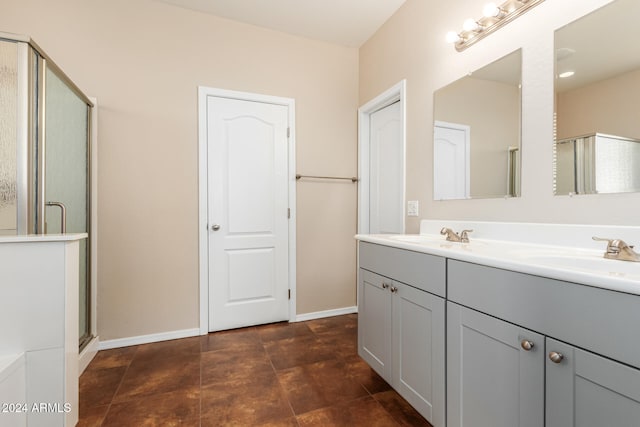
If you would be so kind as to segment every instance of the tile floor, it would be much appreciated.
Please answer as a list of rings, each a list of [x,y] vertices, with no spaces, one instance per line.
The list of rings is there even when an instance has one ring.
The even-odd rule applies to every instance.
[[[366,426],[431,426],[357,355],[357,315],[353,314],[298,323],[280,323],[215,333],[203,336],[103,351],[99,352],[80,378],[80,426]]]

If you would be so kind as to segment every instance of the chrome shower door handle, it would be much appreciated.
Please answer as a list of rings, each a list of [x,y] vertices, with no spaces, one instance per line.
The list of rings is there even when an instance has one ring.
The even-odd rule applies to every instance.
[[[60,233],[62,234],[66,234],[66,206],[61,202],[46,202],[46,206],[56,206],[60,208],[61,210],[61,218]]]

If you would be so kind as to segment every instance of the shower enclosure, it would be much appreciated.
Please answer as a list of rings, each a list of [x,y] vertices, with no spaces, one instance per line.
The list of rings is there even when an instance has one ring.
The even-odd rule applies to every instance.
[[[80,242],[80,282],[79,345],[81,349],[92,339],[91,310],[91,217],[90,213],[91,201],[91,119],[93,104],[36,44],[28,38],[0,32],[0,234],[19,234],[89,233],[89,238]]]

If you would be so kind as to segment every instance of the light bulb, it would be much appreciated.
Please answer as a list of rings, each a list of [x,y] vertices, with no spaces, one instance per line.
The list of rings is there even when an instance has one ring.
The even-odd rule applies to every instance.
[[[493,18],[498,17],[502,14],[502,10],[494,3],[493,2],[486,4],[483,9],[483,16],[487,18]]]
[[[463,30],[469,32],[474,31],[478,31],[479,27],[478,23],[473,19],[469,18],[464,21],[463,26]]]
[[[454,31],[449,31],[446,35],[446,41],[449,43],[454,43],[458,42],[461,38],[460,38],[459,34]]]

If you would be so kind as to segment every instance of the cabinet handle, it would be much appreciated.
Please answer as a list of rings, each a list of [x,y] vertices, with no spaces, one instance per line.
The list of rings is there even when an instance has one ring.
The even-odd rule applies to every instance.
[[[531,341],[525,339],[521,341],[521,346],[525,351],[529,351],[534,347],[534,343]]]
[[[557,364],[561,363],[565,356],[560,353],[553,351],[549,353],[549,359],[553,362]]]
[[[396,287],[391,287],[390,291],[393,293],[396,293],[398,290],[398,288]]]
[[[385,283],[382,283],[382,288],[385,289],[389,288],[389,284]]]

